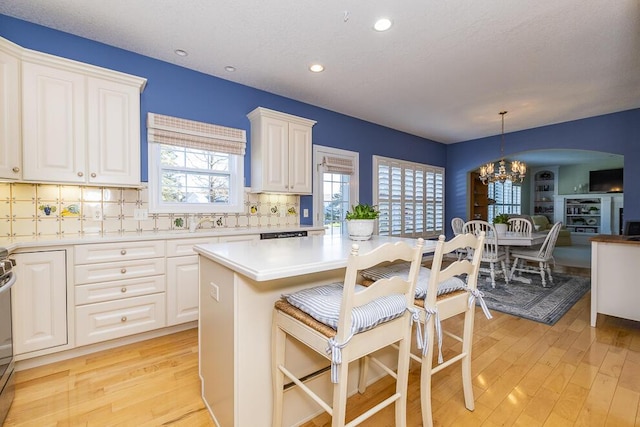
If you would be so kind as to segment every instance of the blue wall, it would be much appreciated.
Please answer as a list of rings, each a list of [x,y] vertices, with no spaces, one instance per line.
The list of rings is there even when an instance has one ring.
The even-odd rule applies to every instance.
[[[452,145],[441,144],[310,105],[210,76],[86,39],[0,15],[0,36],[24,47],[148,78],[147,86],[141,97],[142,123],[146,123],[146,112],[153,112],[233,127],[247,130],[250,142],[250,124],[245,114],[260,106],[316,120],[313,132],[314,143],[360,152],[360,201],[370,203],[372,199],[372,154],[381,155],[446,167],[446,202],[447,224],[453,216],[466,217],[467,191],[467,173],[482,164],[499,158],[499,135]],[[628,111],[506,134],[505,155],[532,150],[555,148],[571,148],[610,152],[625,155],[625,218],[640,218],[640,143],[640,109]],[[146,132],[142,132],[142,180],[147,180],[147,155]],[[312,209],[310,196],[301,197],[301,208]],[[250,182],[249,155],[247,155],[245,170],[248,186]],[[312,216],[300,221],[310,224]]]
[[[142,123],[146,123],[146,112],[152,112],[232,127],[246,130],[250,142],[250,123],[246,115],[259,106],[296,115],[318,121],[313,130],[313,140],[315,144],[360,152],[360,201],[372,203],[372,155],[381,155],[431,164],[444,167],[446,160],[446,147],[438,143],[266,92],[224,80],[110,46],[5,16],[0,14],[0,36],[5,38],[23,47],[147,78],[147,85],[141,97],[141,110]],[[146,133],[143,128],[141,134],[142,180],[147,181],[147,150]],[[246,185],[250,186],[250,146],[249,142],[245,165]],[[307,208],[312,212],[312,196],[301,197],[301,210]],[[301,218],[301,222],[310,224],[313,215],[308,218]]]
[[[624,214],[626,219],[640,218],[640,133],[640,109],[626,111],[506,134],[505,156],[533,150],[556,149],[574,149],[598,151],[624,155]],[[467,200],[468,172],[475,170],[484,163],[498,159],[500,155],[500,136],[498,135],[447,146],[446,185],[446,213],[448,222],[455,216],[467,218]],[[548,163],[553,165],[553,158]]]

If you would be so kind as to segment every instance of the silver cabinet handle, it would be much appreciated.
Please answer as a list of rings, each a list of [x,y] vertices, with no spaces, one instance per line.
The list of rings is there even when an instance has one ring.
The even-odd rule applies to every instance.
[[[123,249],[120,251],[121,255],[126,255],[127,251],[124,249]]]
[[[121,271],[122,274],[125,274],[127,272],[126,268],[122,268]]]
[[[127,292],[127,288],[126,287],[122,287],[124,288],[121,288],[121,293],[125,293]]]
[[[18,167],[13,167],[12,170],[15,174],[16,173],[20,172],[20,168]]]
[[[127,317],[126,316],[122,316],[121,318],[121,322],[125,322],[127,321]]]
[[[79,172],[76,174],[80,177],[83,177],[84,173],[83,175],[83,172]]]
[[[89,175],[93,178],[95,178],[97,176],[96,173],[92,173]]]

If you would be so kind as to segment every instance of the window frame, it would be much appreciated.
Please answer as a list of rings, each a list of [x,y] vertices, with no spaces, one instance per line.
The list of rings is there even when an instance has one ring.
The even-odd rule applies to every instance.
[[[229,189],[229,204],[207,203],[179,203],[163,202],[161,197],[162,193],[162,186],[161,181],[163,166],[161,163],[161,145],[173,145],[148,142],[148,178],[149,200],[149,213],[242,213],[244,209],[244,162],[245,156],[237,154],[229,154],[229,174],[230,178]],[[215,150],[205,150],[215,153]],[[212,173],[209,169],[206,173]],[[179,145],[172,146],[179,147]]]
[[[405,184],[406,170],[411,170],[415,172],[419,170],[423,172],[423,190],[424,194],[422,205],[423,216],[421,229],[417,231],[415,216],[414,214],[413,231],[407,232],[406,215],[402,215],[400,233],[394,233],[390,224],[388,236],[416,238],[421,237],[426,239],[431,238],[436,238],[440,235],[445,233],[445,167],[431,165],[374,155],[372,163],[373,203],[379,209],[384,202],[380,200],[379,171],[380,166],[401,167],[401,179],[403,183],[401,190],[401,209],[406,213],[405,207],[409,200],[405,197]],[[428,197],[430,185],[436,185],[427,183],[428,174],[433,174],[435,181],[439,175],[441,179],[441,188],[432,187],[433,198]],[[380,218],[376,225],[376,233],[380,234],[379,226]],[[437,215],[440,211],[440,223],[438,224]],[[433,228],[429,229],[429,223],[433,223]],[[413,191],[416,190],[415,180]],[[410,203],[415,206],[415,201]]]
[[[488,206],[487,213],[487,221],[492,223],[495,216],[502,213],[511,214],[516,214],[520,215],[522,212],[522,184],[515,184],[510,181],[505,181],[504,183],[497,182],[489,183],[488,182],[487,197],[497,202]],[[498,203],[496,195],[496,185],[502,186],[503,196],[505,191],[505,186],[508,182],[511,186],[510,191],[511,193],[509,198],[512,200],[519,199],[519,203]],[[517,195],[513,193],[518,193]]]

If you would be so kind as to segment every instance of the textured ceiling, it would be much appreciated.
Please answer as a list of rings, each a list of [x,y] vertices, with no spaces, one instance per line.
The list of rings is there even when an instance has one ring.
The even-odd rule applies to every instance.
[[[1,0],[0,13],[95,40],[195,70],[444,143],[451,143],[500,134],[500,110],[508,110],[504,131],[510,132],[640,107],[640,2],[636,0],[385,0],[234,0],[222,1],[200,0],[121,0],[99,1],[77,0]],[[389,16],[395,25],[388,31],[380,34],[372,29],[375,18]],[[327,69],[317,75],[306,69],[313,62],[322,62]],[[173,53],[176,48],[186,50],[190,55],[181,58]],[[229,64],[237,69],[233,74],[224,70]]]

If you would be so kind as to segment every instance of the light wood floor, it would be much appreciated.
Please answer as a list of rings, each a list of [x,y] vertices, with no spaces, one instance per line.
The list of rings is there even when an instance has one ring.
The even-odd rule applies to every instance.
[[[493,320],[486,320],[481,311],[477,311],[473,355],[473,370],[476,407],[474,413],[465,410],[458,369],[455,365],[437,374],[433,381],[434,420],[438,426],[496,426],[500,425],[547,426],[640,426],[640,323],[602,316],[596,329],[589,327],[589,311],[590,297],[588,293],[553,327],[495,312]],[[189,331],[20,372],[16,376],[16,397],[5,424],[13,426],[214,426],[201,400],[197,363],[197,331]],[[365,395],[352,397],[349,402],[350,416],[391,394],[394,382],[384,379],[369,387]],[[419,387],[419,369],[414,369],[410,381],[408,426],[420,426]],[[393,409],[389,408],[362,425],[377,426],[393,426]],[[328,417],[320,416],[304,426],[309,427],[329,425]],[[451,329],[460,326],[451,319],[446,326]]]

